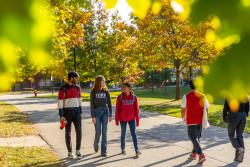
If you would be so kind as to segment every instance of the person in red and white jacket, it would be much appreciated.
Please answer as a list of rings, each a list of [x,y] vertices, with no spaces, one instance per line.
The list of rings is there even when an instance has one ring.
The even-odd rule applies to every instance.
[[[60,88],[58,96],[58,104],[60,119],[60,123],[61,123],[67,119],[67,123],[65,127],[65,136],[66,144],[68,151],[68,158],[72,159],[73,157],[72,151],[71,136],[71,126],[72,122],[74,123],[76,134],[76,151],[77,159],[83,158],[80,152],[80,151],[82,136],[82,121],[81,123],[82,117],[82,104],[81,89],[79,85],[77,85],[78,80],[79,78],[79,74],[73,71],[68,73],[68,82]]]
[[[196,155],[198,154],[199,158],[198,164],[202,164],[206,159],[202,151],[200,144],[200,139],[202,131],[202,124],[204,104],[207,112],[208,112],[209,104],[205,96],[199,92],[198,92],[193,83],[193,80],[190,80],[190,84],[191,92],[190,92],[183,96],[182,102],[181,103],[182,111],[181,113],[182,117],[186,122],[188,129],[188,136],[191,141],[192,141],[193,147],[192,153],[190,154],[189,158],[192,159],[196,159]]]
[[[136,156],[142,155],[138,147],[137,137],[136,132],[136,126],[139,126],[140,115],[138,101],[137,96],[135,96],[132,90],[132,86],[133,85],[128,82],[127,82],[123,84],[123,90],[122,94],[118,96],[116,104],[116,108],[115,117],[116,125],[119,126],[119,122],[120,122],[121,128],[121,146],[122,154],[126,154],[125,147],[125,141],[127,124],[129,124],[130,130],[133,140]]]

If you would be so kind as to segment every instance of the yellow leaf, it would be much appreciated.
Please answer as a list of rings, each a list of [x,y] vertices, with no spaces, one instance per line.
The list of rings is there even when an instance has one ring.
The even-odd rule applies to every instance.
[[[161,8],[161,2],[159,1],[155,1],[154,3],[153,1],[152,10],[153,14],[158,14],[160,12]]]
[[[134,9],[134,12],[133,13],[140,18],[146,17],[144,16],[148,13],[147,12],[151,5],[151,1],[149,0],[127,0],[128,5]]]
[[[119,0],[103,0],[104,3],[106,3],[106,7],[107,9],[114,8],[116,5],[118,1]]]

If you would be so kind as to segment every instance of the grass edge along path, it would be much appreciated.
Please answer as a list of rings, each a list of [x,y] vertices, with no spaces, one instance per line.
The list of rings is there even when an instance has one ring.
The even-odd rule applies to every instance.
[[[153,112],[162,114],[176,117],[181,118],[181,100],[174,100],[175,98],[175,87],[167,87],[167,95],[164,95],[165,88],[155,88],[153,93],[151,89],[145,89],[141,90],[133,89],[133,90],[135,94],[138,98],[139,104],[141,110]],[[223,123],[222,113],[224,102],[223,98],[222,100],[213,104],[210,104],[209,112],[209,116],[208,120],[211,125],[222,127],[226,129],[227,125],[224,121]],[[117,96],[122,92],[120,91],[114,91],[110,90],[111,100],[113,105],[115,105]],[[181,99],[185,93],[191,92],[189,86],[185,86],[181,87]],[[85,102],[90,100],[90,93],[82,93],[82,98]],[[247,124],[244,132],[246,133],[250,133],[250,117],[248,117],[247,122]],[[52,95],[38,96],[38,98],[58,98],[57,94]]]
[[[47,147],[24,147],[0,146],[0,167],[25,166],[45,166],[58,167],[65,166],[51,148]],[[27,116],[21,112],[14,106],[6,103],[0,102],[0,138],[16,137],[20,137],[32,135],[38,135],[36,128],[32,125]]]

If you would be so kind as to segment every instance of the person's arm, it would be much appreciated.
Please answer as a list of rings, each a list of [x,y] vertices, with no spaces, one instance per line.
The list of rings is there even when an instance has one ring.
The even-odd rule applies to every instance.
[[[205,95],[204,99],[205,97],[205,106],[207,113],[207,119],[208,117],[208,109],[210,106],[210,105]]]
[[[223,120],[225,123],[225,119],[228,113],[229,107],[228,103],[227,102],[225,98],[225,100],[223,110]]]
[[[119,117],[120,103],[120,94],[117,98],[116,105],[115,117],[115,121],[117,126],[119,125]]]
[[[248,118],[249,110],[249,101],[248,101],[245,106],[245,111]]]
[[[181,115],[182,120],[183,119],[185,115],[186,109],[187,108],[182,108]]]
[[[134,108],[136,120],[136,125],[139,126],[140,114],[138,100],[136,95],[135,97]]]
[[[107,100],[109,111],[109,122],[113,121],[112,120],[112,109],[111,98],[109,92],[108,90],[106,94],[107,94]]]
[[[96,120],[94,114],[94,91],[95,90],[91,91],[90,98],[90,106],[92,121],[95,125],[96,124]]]
[[[65,117],[63,115],[63,109],[64,105],[63,107],[64,97],[64,93],[63,89],[60,89],[58,95],[58,106],[60,118],[60,123],[62,123],[65,119]]]
[[[181,106],[182,107],[181,114],[181,118],[183,119],[185,115],[186,109],[186,95],[184,95],[182,99]]]
[[[78,99],[80,111],[81,115],[82,115],[82,100],[81,91],[81,87],[79,85],[79,95]]]

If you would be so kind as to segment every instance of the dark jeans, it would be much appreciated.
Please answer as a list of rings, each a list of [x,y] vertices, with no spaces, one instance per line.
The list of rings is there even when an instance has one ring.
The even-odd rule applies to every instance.
[[[231,142],[234,148],[237,149],[241,148],[245,149],[244,145],[243,136],[243,132],[247,121],[246,117],[246,113],[244,112],[237,112],[235,116],[234,122],[229,122],[228,125],[228,134]]]
[[[107,151],[107,130],[109,118],[109,111],[107,107],[103,107],[99,108],[95,108],[94,110],[94,113],[96,121],[95,128],[96,133],[95,134],[94,145],[94,149],[98,151],[99,145],[100,136],[102,135],[101,148],[101,154],[105,154]]]
[[[66,144],[68,151],[68,152],[72,152],[71,135],[71,126],[72,122],[74,123],[76,134],[76,150],[80,150],[81,145],[82,133],[82,132],[81,114],[79,110],[73,110],[71,111],[64,111],[64,117],[66,118],[67,122],[66,126],[65,127],[65,134]]]
[[[127,123],[129,124],[130,130],[133,140],[135,151],[138,151],[138,145],[136,131],[136,127],[135,120],[131,120],[133,121],[124,122],[126,121],[120,121],[121,129],[121,149],[124,150],[125,150],[125,141],[126,133]]]
[[[196,125],[189,125],[188,128],[188,136],[190,140],[191,140],[193,144],[193,148],[192,153],[196,154],[199,153],[197,154],[202,154],[202,150],[200,146],[200,139],[202,131],[202,125],[200,124]]]

